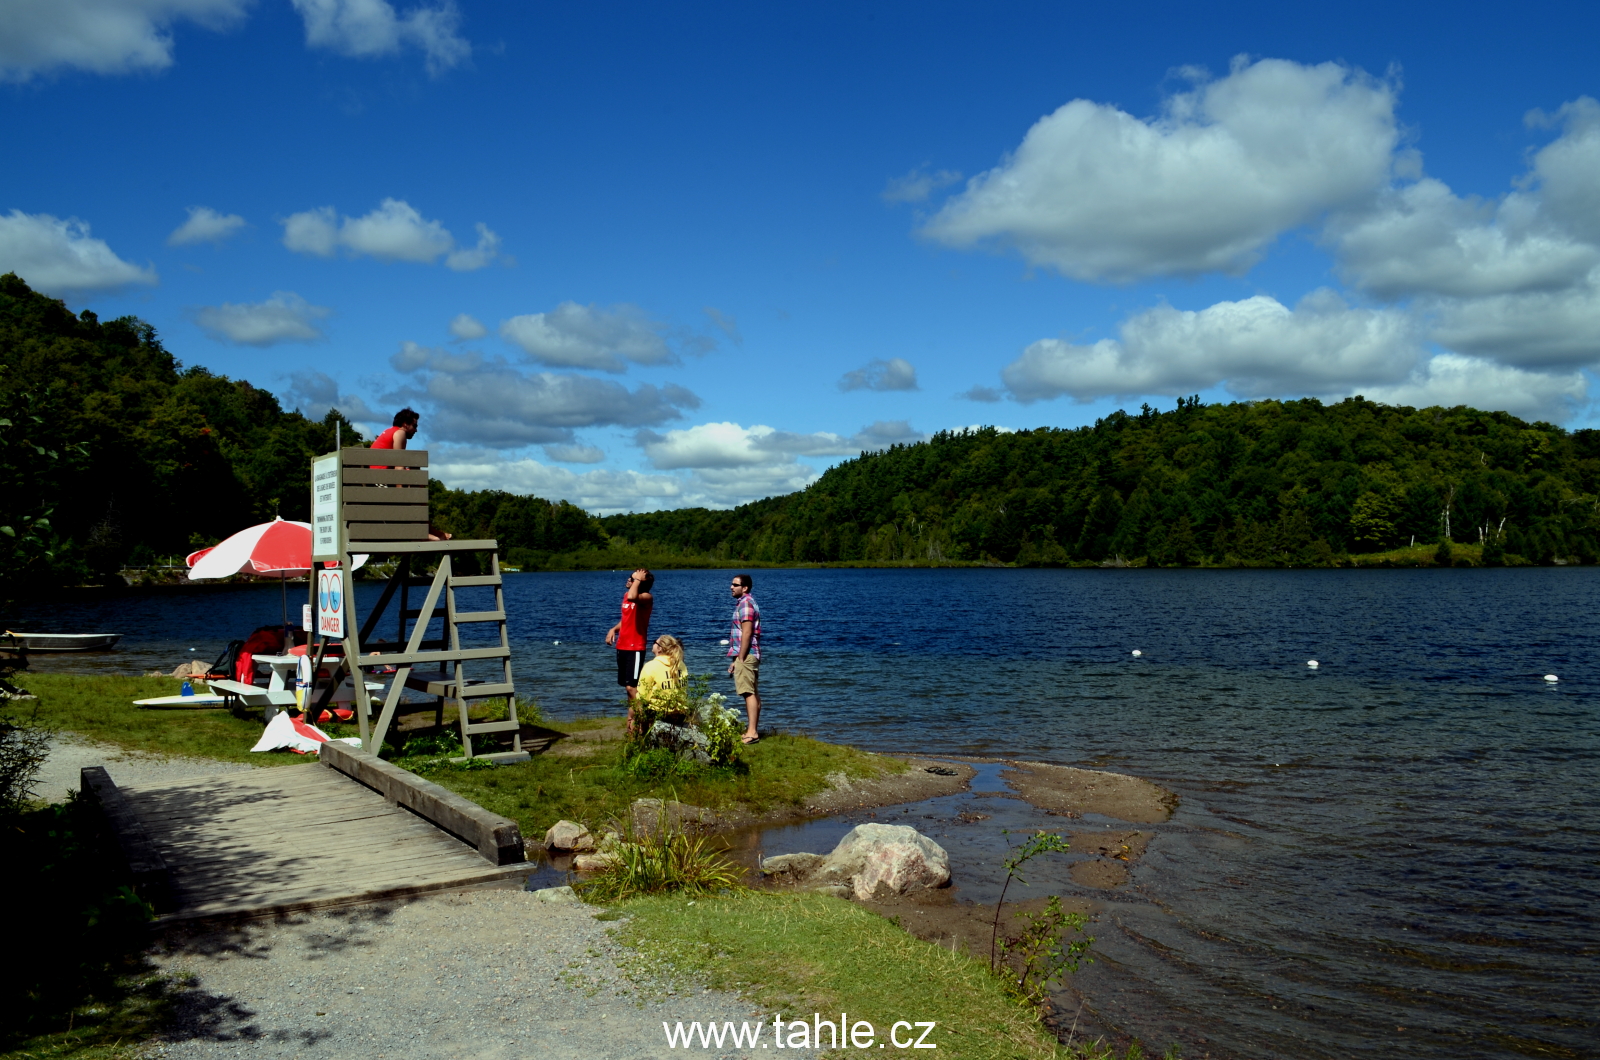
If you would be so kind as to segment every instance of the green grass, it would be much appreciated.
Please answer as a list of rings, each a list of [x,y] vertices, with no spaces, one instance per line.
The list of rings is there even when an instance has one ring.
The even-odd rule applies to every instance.
[[[517,820],[525,837],[540,839],[548,827],[561,819],[576,820],[596,830],[612,818],[625,819],[630,802],[639,798],[674,798],[689,804],[719,810],[745,809],[758,813],[796,804],[827,787],[825,775],[838,772],[855,779],[905,771],[904,762],[794,735],[774,734],[737,751],[746,771],[710,770],[696,777],[653,780],[627,774],[622,769],[621,739],[580,745],[591,750],[580,756],[542,754],[527,762],[484,770],[442,767],[428,772],[428,778],[495,812]],[[563,732],[593,731],[607,722],[583,721],[546,725]]]
[[[427,778],[518,822],[525,836],[537,839],[558,819],[578,820],[596,830],[612,818],[626,817],[629,804],[636,798],[668,798],[720,810],[743,808],[757,813],[798,803],[827,786],[825,775],[838,772],[857,779],[907,769],[901,761],[793,735],[775,734],[739,751],[742,769],[711,771],[696,777],[653,780],[627,775],[621,769],[622,745],[618,720],[590,719],[546,725],[563,734],[615,729],[617,738],[580,744],[581,755],[542,754],[525,763],[489,768],[462,768],[425,756],[407,757],[397,738],[384,752],[403,766],[424,765]],[[263,728],[257,711],[239,718],[224,710],[146,710],[134,706],[132,700],[176,694],[180,682],[171,678],[22,674],[21,683],[38,695],[39,723],[49,728],[70,732],[135,751],[203,757],[259,765],[296,765],[316,759],[287,752],[250,753]],[[324,723],[319,726],[336,738],[358,734],[355,724]]]
[[[983,962],[913,937],[890,922],[844,900],[815,894],[746,892],[717,897],[665,896],[634,899],[615,909],[628,919],[615,932],[633,952],[623,963],[638,977],[733,990],[765,1007],[767,1036],[771,1036],[773,1015],[833,1018],[846,1011],[852,1024],[861,1019],[872,1023],[881,1042],[895,1020],[937,1022],[928,1039],[946,1060],[1017,1060],[1021,1058],[1110,1058],[1113,1054],[1102,1046],[1063,1048],[1043,1025],[1035,1009],[1012,1000]],[[1126,1056],[1142,1056],[1135,1045]]]
[[[258,711],[242,719],[225,710],[149,710],[133,706],[133,700],[179,694],[180,679],[22,673],[12,679],[38,696],[38,721],[48,728],[70,732],[132,750],[161,754],[195,756],[260,765],[303,764],[308,757],[290,754],[250,753],[264,728]],[[15,706],[26,713],[29,705],[23,700]]]

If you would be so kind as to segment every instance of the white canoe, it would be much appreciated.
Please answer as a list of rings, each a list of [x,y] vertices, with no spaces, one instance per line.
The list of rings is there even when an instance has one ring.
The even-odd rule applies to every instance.
[[[102,633],[92,634],[43,634],[8,631],[9,635],[21,642],[26,650],[41,652],[62,652],[108,650],[114,647],[123,635]]]
[[[189,696],[175,695],[133,701],[135,705],[156,709],[201,709],[221,706],[224,702],[224,696],[197,693]]]

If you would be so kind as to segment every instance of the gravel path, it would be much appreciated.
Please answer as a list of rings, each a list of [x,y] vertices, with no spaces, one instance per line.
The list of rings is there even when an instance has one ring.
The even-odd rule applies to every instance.
[[[590,906],[550,903],[527,891],[487,890],[333,911],[166,939],[156,961],[169,973],[196,977],[182,998],[174,1027],[150,1054],[163,1060],[230,1060],[234,1058],[482,1058],[580,1060],[677,1056],[752,1056],[766,1051],[666,1047],[662,1021],[759,1021],[764,1015],[736,996],[652,979],[630,979],[617,964],[627,952],[610,938]],[[771,1042],[770,1016],[762,1037]]]
[[[65,800],[68,790],[80,788],[80,769],[85,766],[104,765],[117,785],[156,784],[178,781],[211,774],[238,772],[259,767],[210,759],[167,756],[139,752],[69,734],[62,734],[51,740],[51,750],[35,787],[35,797],[50,802]]]

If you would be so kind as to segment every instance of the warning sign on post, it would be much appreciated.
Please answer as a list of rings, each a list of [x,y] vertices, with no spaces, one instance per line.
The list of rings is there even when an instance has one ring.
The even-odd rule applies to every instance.
[[[341,475],[339,454],[334,454],[312,460],[312,500],[313,560],[340,560],[340,525]]]
[[[344,581],[342,569],[324,569],[316,572],[317,580],[317,632],[319,636],[341,639],[345,638],[344,617]]]

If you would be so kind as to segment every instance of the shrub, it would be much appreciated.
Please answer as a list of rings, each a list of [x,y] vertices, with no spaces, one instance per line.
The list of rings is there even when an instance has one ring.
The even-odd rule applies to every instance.
[[[7,712],[0,714],[0,816],[11,817],[22,811],[33,798],[35,785],[40,770],[49,753],[49,741],[53,732],[38,725],[37,708],[25,719]]]
[[[587,900],[605,904],[645,895],[684,890],[697,893],[742,888],[743,871],[714,846],[709,836],[690,833],[669,816],[664,802],[653,829],[641,830],[630,820],[623,826],[620,844],[601,847],[610,860],[608,865],[588,881],[581,882],[574,888]]]

